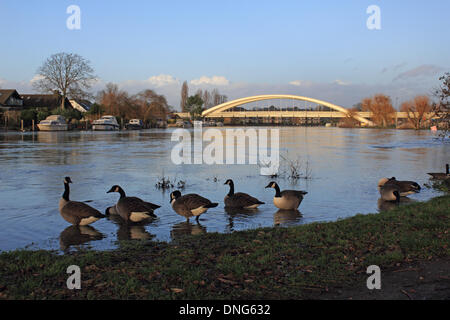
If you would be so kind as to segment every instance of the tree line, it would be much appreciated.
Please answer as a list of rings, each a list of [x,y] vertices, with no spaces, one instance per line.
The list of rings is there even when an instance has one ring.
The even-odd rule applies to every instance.
[[[450,73],[447,73],[440,78],[441,83],[440,87],[434,90],[433,95],[439,101],[433,102],[428,95],[418,95],[410,100],[402,102],[399,111],[406,113],[409,126],[417,130],[424,128],[430,125],[432,118],[436,117],[440,120],[438,124],[446,136],[449,130],[450,122]],[[364,98],[361,103],[349,110],[349,114],[342,122],[342,126],[352,127],[358,125],[358,121],[353,118],[356,113],[360,111],[372,112],[371,120],[379,127],[385,127],[394,126],[396,119],[396,110],[393,105],[390,97],[383,94],[377,94],[372,97]]]

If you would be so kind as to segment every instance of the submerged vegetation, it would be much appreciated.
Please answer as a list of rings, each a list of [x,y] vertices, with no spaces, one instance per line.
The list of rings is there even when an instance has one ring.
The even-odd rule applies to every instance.
[[[186,182],[182,180],[177,180],[177,178],[173,178],[167,177],[163,175],[163,176],[159,178],[159,179],[155,185],[156,188],[162,190],[167,190],[175,188],[180,189],[184,189]]]
[[[317,223],[286,228],[269,228],[222,234],[213,233],[194,236],[187,236],[169,244],[150,241],[130,242],[121,242],[119,249],[108,251],[83,251],[60,256],[56,252],[17,250],[0,254],[0,298],[7,299],[167,299],[296,299],[307,298],[331,291],[338,287],[343,288],[365,283],[367,278],[366,270],[369,265],[378,265],[383,270],[421,260],[448,259],[450,252],[450,196],[443,196],[426,202],[402,206],[391,211],[367,215],[360,215],[330,223]],[[81,290],[68,290],[66,286],[68,275],[66,271],[71,264],[81,267]]]

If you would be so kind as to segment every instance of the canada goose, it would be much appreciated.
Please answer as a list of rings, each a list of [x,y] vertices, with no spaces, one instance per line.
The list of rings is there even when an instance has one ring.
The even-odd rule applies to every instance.
[[[225,186],[227,183],[230,187],[229,193],[224,198],[225,207],[230,208],[254,209],[261,205],[266,203],[260,201],[257,199],[245,193],[234,193],[234,182],[230,179],[225,182]]]
[[[378,187],[380,188],[386,185],[393,185],[397,186],[399,190],[400,196],[404,197],[410,195],[410,194],[419,193],[421,189],[420,185],[418,183],[411,181],[399,181],[394,177],[393,177],[389,179],[388,178],[384,178],[380,179],[378,183]]]
[[[100,219],[105,217],[102,213],[88,205],[82,202],[72,201],[69,199],[70,189],[69,184],[72,182],[70,177],[64,177],[64,184],[65,190],[59,202],[59,210],[62,217],[68,222],[74,225],[82,225],[80,226],[88,225]]]
[[[107,209],[107,212],[110,214],[118,213],[127,223],[128,221],[135,222],[139,222],[149,218],[154,218],[158,217],[152,212],[156,209],[154,208],[159,208],[160,206],[147,202],[146,202],[139,198],[135,197],[127,197],[123,189],[119,185],[115,185],[106,193],[116,192],[120,194],[120,197],[116,205]],[[111,210],[112,207],[115,210]]]
[[[178,191],[173,191],[170,195],[170,202],[174,211],[178,214],[185,217],[189,222],[189,218],[195,216],[198,223],[199,216],[204,213],[210,208],[218,207],[218,203],[213,203],[209,200],[196,194],[189,194],[182,196],[180,191],[176,190]]]
[[[279,185],[275,182],[271,182],[264,188],[274,188],[276,192],[273,202],[276,207],[283,210],[297,210],[307,192],[303,191],[289,190],[280,191]]]
[[[401,192],[400,194],[400,189],[397,185],[386,183],[379,187],[380,196],[381,194],[381,199],[384,201],[393,201],[398,203],[400,202]]]
[[[446,173],[426,173],[432,177],[432,179],[439,180],[443,180],[449,178],[450,178],[450,168],[449,164],[446,164]]]

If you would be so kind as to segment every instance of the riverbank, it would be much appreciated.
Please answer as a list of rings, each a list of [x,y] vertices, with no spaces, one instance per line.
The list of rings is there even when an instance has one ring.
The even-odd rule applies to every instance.
[[[366,268],[371,265],[378,265],[382,271],[382,282],[405,298],[413,296],[419,283],[428,281],[428,276],[422,276],[405,289],[404,271],[417,271],[417,264],[431,270],[444,269],[434,274],[440,282],[436,284],[441,289],[424,296],[428,298],[438,298],[449,293],[449,275],[448,263],[450,255],[450,196],[442,196],[423,203],[417,203],[377,214],[360,215],[330,223],[317,223],[287,228],[269,228],[224,234],[217,233],[186,237],[172,243],[150,242],[122,242],[119,249],[101,252],[95,251],[84,251],[62,256],[50,251],[18,251],[0,253],[0,299],[254,299],[367,298],[371,294],[366,287]],[[71,265],[78,265],[81,269],[81,290],[68,290],[66,286],[67,277],[66,268]],[[377,298],[384,298],[383,290],[375,293]]]

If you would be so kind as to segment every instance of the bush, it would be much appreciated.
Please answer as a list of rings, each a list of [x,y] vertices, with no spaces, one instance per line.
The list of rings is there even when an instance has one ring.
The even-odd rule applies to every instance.
[[[36,116],[37,114],[36,110],[32,109],[27,109],[20,112],[20,119],[24,121],[24,125],[27,126],[33,125],[32,124],[32,120],[36,120]]]
[[[70,122],[72,119],[81,120],[83,116],[81,112],[75,109],[71,108],[61,109],[62,108],[59,108],[52,110],[52,114],[55,115],[60,115],[66,118],[67,122]]]
[[[51,115],[51,112],[47,110],[39,110],[36,115],[36,118],[38,122],[39,122],[46,119],[47,117]]]

